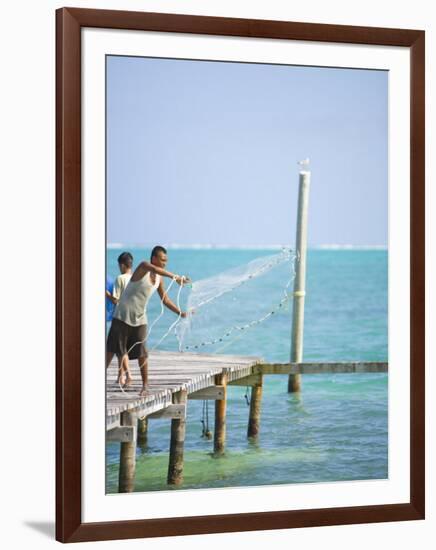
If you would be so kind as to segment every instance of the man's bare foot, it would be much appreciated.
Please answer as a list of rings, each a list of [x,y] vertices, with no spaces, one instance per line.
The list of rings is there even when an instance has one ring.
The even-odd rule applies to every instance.
[[[125,378],[125,374],[122,368],[120,368],[118,374],[117,383],[122,386],[124,385],[126,380]]]
[[[130,371],[127,371],[124,383],[124,387],[126,387],[131,386],[133,379],[131,376]]]
[[[140,397],[142,397],[146,395],[148,387],[148,385],[143,385],[143,386],[139,394]]]

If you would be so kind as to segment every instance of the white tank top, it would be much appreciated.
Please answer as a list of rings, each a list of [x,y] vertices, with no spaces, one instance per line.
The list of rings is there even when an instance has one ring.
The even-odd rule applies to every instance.
[[[160,281],[160,275],[156,274],[156,281],[153,286],[150,275],[150,270],[140,280],[136,281],[130,280],[121,296],[119,301],[116,306],[113,316],[131,326],[138,326],[147,324],[146,306],[149,300],[154,291],[158,288]]]

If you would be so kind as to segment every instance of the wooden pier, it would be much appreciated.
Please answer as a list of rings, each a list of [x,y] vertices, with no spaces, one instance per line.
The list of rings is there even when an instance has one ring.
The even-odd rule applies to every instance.
[[[214,444],[214,455],[219,456],[225,453],[227,386],[238,385],[251,388],[250,407],[247,422],[247,437],[256,438],[259,434],[263,375],[282,374],[388,372],[387,362],[301,363],[267,364],[260,357],[155,351],[150,353],[148,361],[148,389],[145,397],[139,397],[142,381],[137,361],[130,361],[130,368],[133,379],[132,385],[122,391],[117,383],[118,365],[115,359],[107,370],[106,426],[107,440],[120,442],[119,492],[130,492],[134,490],[137,441],[146,441],[148,421],[159,418],[168,418],[171,422],[170,451],[167,484],[180,485],[183,481],[183,454],[187,404],[192,399],[215,401]]]

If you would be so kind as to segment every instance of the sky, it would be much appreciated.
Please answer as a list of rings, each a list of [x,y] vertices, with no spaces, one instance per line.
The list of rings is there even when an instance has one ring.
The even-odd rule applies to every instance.
[[[107,242],[129,244],[261,246],[295,244],[299,160],[310,158],[311,177],[308,219],[308,246],[333,245],[386,246],[388,228],[388,72],[384,71],[132,57],[107,56]]]

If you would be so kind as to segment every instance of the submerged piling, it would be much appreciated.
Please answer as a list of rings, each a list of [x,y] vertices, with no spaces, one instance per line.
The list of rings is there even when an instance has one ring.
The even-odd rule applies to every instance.
[[[139,418],[138,420],[138,424],[137,435],[138,443],[141,447],[145,447],[147,445],[148,439],[148,420],[145,416],[144,418]]]
[[[294,281],[292,330],[291,343],[291,350],[290,363],[298,363],[302,362],[303,354],[303,339],[304,317],[305,291],[306,264],[307,234],[308,204],[311,171],[302,168],[299,173],[299,193],[297,222],[296,251],[298,255],[296,263],[296,275]],[[288,380],[288,392],[297,392],[301,391],[301,374],[290,374]]]

